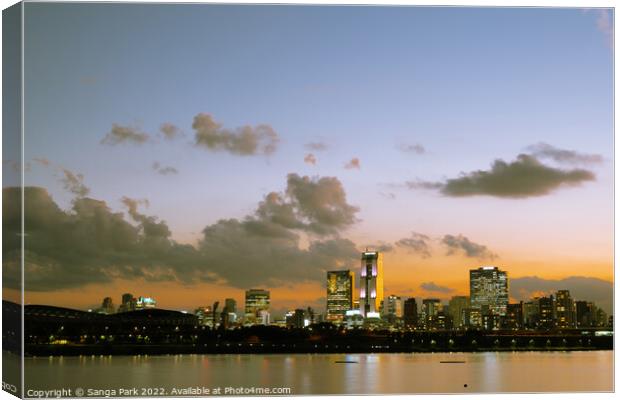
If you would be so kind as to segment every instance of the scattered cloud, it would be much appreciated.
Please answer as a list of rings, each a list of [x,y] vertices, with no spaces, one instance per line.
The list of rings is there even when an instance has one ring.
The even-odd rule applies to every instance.
[[[307,150],[314,151],[324,151],[328,149],[328,147],[326,143],[320,142],[312,142],[305,144],[305,146],[304,146]]]
[[[423,145],[417,143],[413,144],[399,144],[398,149],[402,151],[402,152],[414,154],[421,155],[426,153],[426,150]]]
[[[463,254],[467,257],[474,258],[481,260],[486,260],[484,259],[492,260],[498,257],[495,253],[491,252],[486,246],[472,242],[466,237],[462,235],[455,236],[447,234],[442,237],[441,242],[447,249],[447,255]]]
[[[148,141],[150,138],[148,134],[140,131],[140,130],[134,127],[126,126],[122,126],[117,124],[113,124],[112,128],[101,141],[102,144],[115,145],[125,143],[142,144]]]
[[[181,133],[179,128],[173,124],[171,123],[167,123],[167,122],[160,125],[160,132],[165,136],[163,137],[169,140],[170,140],[174,139],[180,135]]]
[[[391,192],[379,192],[379,194],[387,199],[392,200],[396,199],[396,197],[395,193]]]
[[[346,169],[360,169],[360,160],[357,158],[353,158],[343,167]]]
[[[362,247],[362,249],[368,249],[368,251],[376,251],[385,253],[393,251],[394,249],[393,245],[390,245],[392,244],[381,241],[379,241],[379,242],[367,245]]]
[[[574,300],[582,300],[593,301],[597,306],[602,308],[606,313],[613,313],[613,282],[591,277],[573,276],[562,279],[546,279],[535,276],[528,276],[530,277],[511,278],[509,283],[510,297],[518,301],[527,301],[535,296],[555,294],[558,290],[569,290]]]
[[[47,167],[51,165],[51,163],[48,159],[43,157],[38,157],[40,158],[33,158],[33,161],[36,162],[45,167]]]
[[[164,166],[162,165],[158,162],[154,162],[151,168],[159,174],[164,175],[178,174],[178,170],[175,168],[171,166]]]
[[[446,293],[450,293],[454,291],[454,289],[447,287],[438,285],[433,282],[425,282],[421,284],[420,283],[420,288],[424,290],[429,292]]]
[[[311,153],[307,154],[306,154],[304,158],[304,162],[308,164],[315,165],[317,161],[315,156]]]
[[[69,210],[62,210],[44,188],[25,187],[24,204],[29,245],[25,260],[28,291],[47,291],[80,287],[87,284],[110,282],[117,278],[153,281],[173,281],[185,284],[204,282],[224,282],[241,289],[257,285],[281,286],[292,280],[321,282],[327,269],[351,267],[358,257],[358,249],[350,240],[339,237],[339,233],[355,222],[358,209],[348,204],[344,190],[336,177],[311,178],[288,174],[286,191],[268,193],[254,212],[241,219],[223,219],[204,227],[198,246],[180,244],[171,239],[170,230],[166,222],[139,210],[149,202],[125,197],[121,200],[128,214],[112,211],[104,201],[77,196]],[[21,223],[19,209],[20,187],[3,188],[3,215],[7,216],[3,225],[4,244],[3,277],[10,288],[19,288],[20,248]],[[320,234],[321,238],[309,235],[301,248],[301,233]]]
[[[192,127],[195,131],[195,145],[213,151],[226,151],[232,154],[246,156],[251,155],[262,154],[267,155],[271,154],[276,150],[279,139],[278,135],[271,126],[263,124],[253,127],[248,125],[231,130],[223,128],[222,125],[216,122],[211,115],[204,113],[200,113],[194,117]]]
[[[560,149],[546,143],[542,142],[529,146],[526,148],[535,158],[547,158],[559,163],[570,164],[585,164],[600,163],[603,161],[603,157],[598,154],[585,154],[570,150]]]
[[[590,171],[583,169],[571,169],[567,170],[548,166],[541,163],[536,157],[526,154],[520,154],[515,161],[509,163],[499,159],[494,162],[488,171],[480,170],[461,174],[458,178],[448,179],[444,182],[410,181],[404,184],[411,189],[426,189],[439,190],[443,195],[451,197],[462,197],[482,195],[504,198],[523,198],[541,196],[549,194],[561,187],[579,186],[584,182],[595,180],[595,175]]]
[[[427,258],[431,256],[430,246],[429,244],[431,239],[426,235],[416,232],[412,232],[411,236],[406,238],[401,239],[396,242],[396,246],[404,248],[408,251],[412,253],[420,255],[423,258]]]
[[[85,197],[89,194],[90,190],[83,182],[84,178],[82,174],[78,173],[76,174],[67,169],[62,168],[62,171],[64,175],[61,181],[63,184],[65,189],[79,198]]]

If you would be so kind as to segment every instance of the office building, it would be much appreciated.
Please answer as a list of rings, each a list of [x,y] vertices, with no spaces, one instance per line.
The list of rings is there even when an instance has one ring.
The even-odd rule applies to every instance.
[[[553,295],[547,297],[542,297],[538,298],[539,311],[537,327],[543,329],[551,329],[555,327],[555,301]]]
[[[101,307],[100,312],[104,314],[112,314],[115,312],[115,308],[111,297],[105,297],[102,302],[102,306]]]
[[[432,298],[430,299],[423,299],[422,304],[423,310],[424,324],[426,329],[438,329],[438,315],[441,310],[442,312],[442,305],[439,299]]]
[[[383,315],[386,321],[391,325],[398,325],[402,319],[403,315],[403,305],[401,297],[394,295],[389,295],[384,302]]]
[[[507,312],[503,322],[504,329],[517,330],[524,328],[524,302],[518,302],[520,303],[508,304],[507,308]]]
[[[270,303],[270,292],[262,289],[250,289],[245,292],[245,314],[246,324],[251,324],[257,322],[266,325],[269,323],[264,323],[266,317],[268,320],[268,314]],[[265,313],[261,314],[264,310]]]
[[[573,299],[571,298],[569,290],[560,290],[556,293],[555,302],[555,312],[556,326],[562,328],[567,328],[575,326],[575,313]]]
[[[360,306],[360,313],[365,318],[380,318],[380,306],[383,299],[383,256],[380,252],[374,251],[367,251],[362,253],[360,273],[360,296],[359,300]]]
[[[157,304],[155,299],[150,297],[145,297],[141,296],[136,300],[135,305],[135,309],[138,310],[154,308],[156,308],[156,304]]]
[[[404,321],[405,327],[410,328],[415,328],[418,324],[418,315],[417,304],[415,298],[409,298],[404,301]]]
[[[495,315],[504,316],[506,315],[508,300],[508,280],[506,271],[501,271],[498,267],[488,266],[484,266],[470,271],[470,300],[472,308],[480,309],[483,314],[487,313],[486,309],[488,308],[488,313]]]
[[[529,328],[534,328],[538,325],[539,315],[539,309],[538,298],[535,298],[530,301],[523,303],[523,319],[524,327]]]
[[[236,314],[237,311],[236,306],[236,300],[232,298],[226,298],[225,301],[225,308],[227,313],[231,313]]]
[[[199,307],[195,309],[194,314],[197,316],[199,324],[205,326],[213,326],[214,315],[213,310],[211,306],[202,306],[204,307]]]
[[[589,327],[594,326],[595,308],[594,304],[592,302],[582,301],[575,301],[576,322],[576,327]]]
[[[125,312],[132,311],[136,309],[136,300],[132,294],[130,293],[127,293],[123,294],[121,299],[121,303],[119,307],[118,312]]]
[[[335,323],[343,323],[346,315],[346,311],[353,309],[354,275],[352,271],[348,270],[340,271],[327,271],[327,292],[326,299],[327,303],[326,307],[327,321]]]
[[[448,314],[450,315],[452,322],[454,328],[459,329],[465,325],[464,314],[464,310],[470,307],[470,301],[468,296],[454,296],[449,300],[448,307]]]

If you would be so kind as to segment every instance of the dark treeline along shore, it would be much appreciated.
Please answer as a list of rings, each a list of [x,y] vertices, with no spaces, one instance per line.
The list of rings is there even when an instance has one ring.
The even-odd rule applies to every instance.
[[[192,353],[218,354],[255,353],[357,353],[382,352],[496,351],[607,350],[613,349],[613,335],[598,329],[558,329],[546,331],[397,331],[356,329],[346,330],[329,323],[314,324],[304,330],[261,325],[232,329],[214,329],[199,324],[196,315],[160,309],[152,309],[108,315],[56,307],[30,305],[24,307],[25,356],[74,355],[187,354]],[[3,322],[7,328],[3,337],[3,349],[15,352],[20,352],[20,328],[14,323],[19,320],[20,305],[3,301]]]

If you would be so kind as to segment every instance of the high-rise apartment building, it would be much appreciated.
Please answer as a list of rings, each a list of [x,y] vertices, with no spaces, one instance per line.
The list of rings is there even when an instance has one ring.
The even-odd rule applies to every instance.
[[[376,318],[380,317],[380,306],[383,299],[383,256],[380,252],[374,251],[367,251],[362,253],[360,273],[360,313],[365,318]]]
[[[505,316],[507,311],[508,297],[508,280],[507,273],[494,266],[484,266],[470,271],[470,300],[472,308],[479,309],[484,313],[488,312],[494,315]]]
[[[353,306],[354,280],[354,275],[352,271],[348,270],[340,271],[327,271],[327,293],[326,297],[327,305],[326,307],[327,321],[338,323],[342,323],[345,319],[346,311],[351,310]]]

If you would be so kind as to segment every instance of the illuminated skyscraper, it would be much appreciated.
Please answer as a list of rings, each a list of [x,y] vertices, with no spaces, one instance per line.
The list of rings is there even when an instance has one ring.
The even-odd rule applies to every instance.
[[[354,274],[349,270],[344,270],[340,271],[327,271],[327,307],[326,311],[327,317],[327,321],[339,323],[344,322],[346,311],[351,310],[353,306],[354,280]]]
[[[560,290],[556,293],[555,304],[555,314],[556,322],[558,327],[575,327],[575,307],[572,298],[571,298],[569,290]]]
[[[268,313],[269,309],[270,301],[270,292],[266,290],[258,289],[250,289],[245,292],[245,310],[246,318],[249,318],[251,320],[256,320],[257,317],[261,317],[261,311],[264,311]]]
[[[483,310],[483,314],[487,310],[494,315],[506,316],[508,300],[508,282],[507,273],[496,267],[490,266],[484,266],[470,271],[470,300],[472,308]]]
[[[381,253],[377,252],[371,252],[367,251],[362,253],[360,273],[360,312],[363,317],[368,318],[379,318],[380,305],[383,300],[383,257]]]

